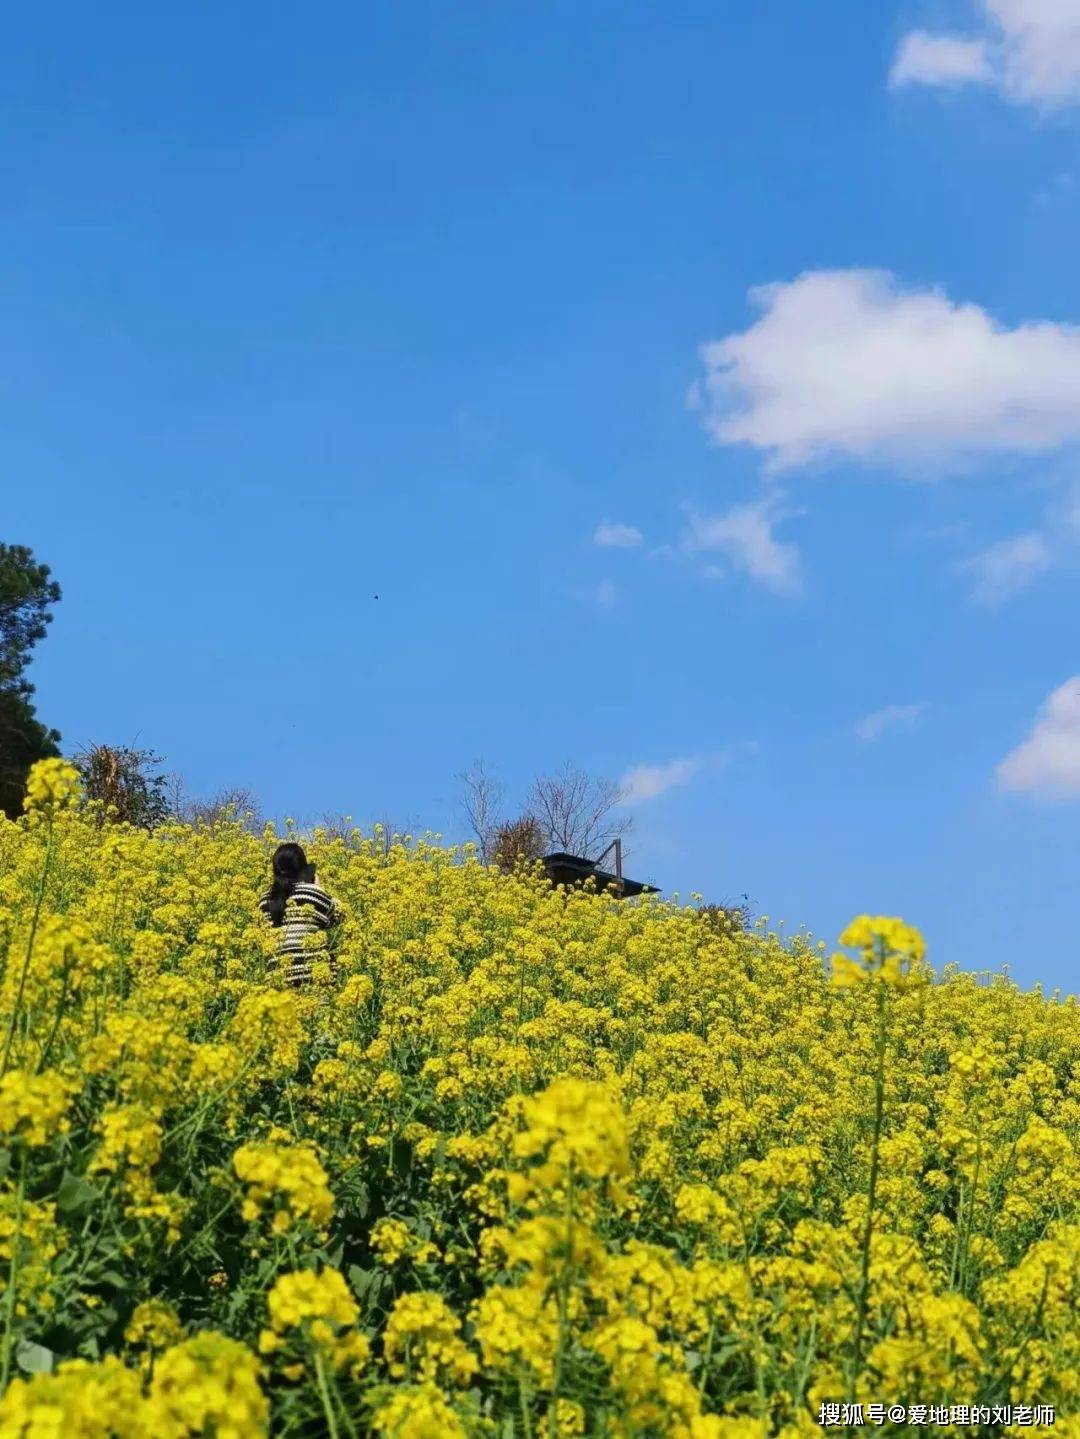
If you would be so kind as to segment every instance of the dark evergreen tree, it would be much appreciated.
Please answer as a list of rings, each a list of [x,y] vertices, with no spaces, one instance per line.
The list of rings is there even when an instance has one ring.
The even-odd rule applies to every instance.
[[[38,721],[32,699],[34,688],[24,673],[34,646],[43,637],[52,618],[50,607],[60,599],[60,586],[51,578],[49,567],[36,561],[29,547],[0,543],[0,810],[12,818],[21,812],[26,776],[31,765],[39,759],[58,756],[59,734]]]
[[[24,694],[0,688],[0,810],[11,819],[21,814],[27,775],[31,765],[40,759],[58,757],[58,731],[48,729],[37,720],[32,704]]]

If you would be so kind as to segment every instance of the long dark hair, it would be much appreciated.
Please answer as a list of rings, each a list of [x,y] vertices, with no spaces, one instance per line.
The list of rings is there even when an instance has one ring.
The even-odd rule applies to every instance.
[[[286,903],[298,883],[307,873],[309,868],[306,855],[302,847],[294,842],[285,842],[278,846],[272,857],[273,880],[270,892],[268,906],[271,923],[274,927],[280,927],[283,922]]]

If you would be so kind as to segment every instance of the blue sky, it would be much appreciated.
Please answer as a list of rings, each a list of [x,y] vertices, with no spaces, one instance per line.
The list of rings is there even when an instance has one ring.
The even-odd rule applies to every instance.
[[[163,15],[123,4],[13,13],[0,63],[3,99],[3,539],[32,545],[64,587],[55,623],[33,666],[41,714],[72,748],[95,739],[152,745],[202,793],[232,782],[255,789],[270,814],[390,816],[460,836],[455,773],[483,755],[514,792],[565,758],[630,784],[634,875],[715,900],[748,894],[758,910],[831,940],[856,911],[899,913],[924,927],[935,962],[1009,968],[1018,981],[1080,989],[1075,893],[1080,869],[1080,708],[1074,619],[1080,599],[1080,267],[1080,18],[1075,0],[878,4],[423,3],[228,8]]]

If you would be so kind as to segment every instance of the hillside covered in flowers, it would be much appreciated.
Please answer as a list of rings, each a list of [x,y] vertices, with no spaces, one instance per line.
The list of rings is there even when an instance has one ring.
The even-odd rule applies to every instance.
[[[72,771],[50,760],[32,774],[28,815],[0,826],[0,1435],[27,1439],[290,1435],[403,1439],[641,1439],[820,1434],[823,1404],[926,1406],[909,1432],[999,1433],[1002,1405],[1055,1405],[1057,1418],[1027,1431],[1080,1435],[1080,1013],[1074,1003],[925,963],[920,935],[897,920],[856,920],[832,958],[807,938],[725,930],[692,906],[558,891],[529,871],[507,876],[454,849],[316,836],[309,853],[345,912],[334,973],[320,960],[310,990],[288,989],[270,963],[272,938],[256,908],[274,841],[231,825],[142,832],[102,822],[77,805]]]

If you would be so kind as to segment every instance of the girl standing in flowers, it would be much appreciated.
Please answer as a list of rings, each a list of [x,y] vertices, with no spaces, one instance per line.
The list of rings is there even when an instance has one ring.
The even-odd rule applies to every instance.
[[[313,964],[317,958],[329,958],[332,975],[336,967],[329,950],[328,931],[340,921],[342,911],[333,897],[317,883],[314,865],[310,864],[302,847],[293,841],[279,844],[272,858],[273,879],[270,888],[259,898],[259,907],[272,926],[280,930],[277,946],[277,962],[288,964],[288,982],[295,987],[311,982]]]

